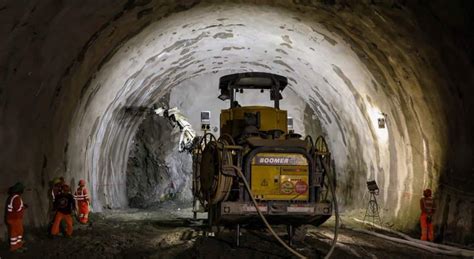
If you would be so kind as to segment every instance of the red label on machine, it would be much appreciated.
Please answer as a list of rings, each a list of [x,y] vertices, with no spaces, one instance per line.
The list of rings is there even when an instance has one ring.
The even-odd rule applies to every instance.
[[[298,181],[295,185],[295,192],[299,194],[303,194],[308,190],[308,186],[306,182],[302,181]]]

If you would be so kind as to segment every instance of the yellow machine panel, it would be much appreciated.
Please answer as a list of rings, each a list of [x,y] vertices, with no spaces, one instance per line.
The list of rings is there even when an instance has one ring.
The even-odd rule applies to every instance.
[[[260,131],[279,130],[284,131],[282,132],[287,133],[287,110],[280,110],[272,107],[260,106],[248,106],[246,107],[238,107],[230,109],[222,110],[221,113],[220,118],[221,134],[225,133],[234,136],[236,132],[242,132],[244,126],[242,123],[245,118],[245,113],[260,113]]]
[[[260,153],[252,159],[251,178],[251,188],[255,198],[262,200],[308,200],[309,195],[308,186],[309,177],[308,174],[308,162],[304,155],[291,153]]]

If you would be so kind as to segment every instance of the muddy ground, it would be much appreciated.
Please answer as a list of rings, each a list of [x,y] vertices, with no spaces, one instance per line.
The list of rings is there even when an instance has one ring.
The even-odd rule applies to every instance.
[[[2,244],[0,248],[0,258],[143,258],[290,258],[291,254],[287,251],[265,230],[256,230],[242,229],[241,246],[235,247],[235,230],[225,230],[214,237],[206,236],[206,229],[204,223],[205,214],[199,215],[197,222],[191,219],[191,209],[182,209],[177,205],[169,205],[162,208],[156,208],[151,211],[129,210],[110,212],[91,215],[91,222],[87,226],[75,224],[75,230],[71,238],[60,237],[52,239],[47,236],[45,229],[28,230],[25,235],[27,250],[22,253],[10,253],[6,244]],[[339,244],[332,258],[452,258],[440,256],[414,248],[379,239],[373,236],[352,231],[348,229],[341,229],[339,237]],[[332,235],[333,222],[329,222],[319,228],[309,227],[306,235],[303,241],[294,243],[294,247],[301,253],[312,258],[322,258],[327,253]],[[286,227],[275,227],[280,236],[286,238]]]

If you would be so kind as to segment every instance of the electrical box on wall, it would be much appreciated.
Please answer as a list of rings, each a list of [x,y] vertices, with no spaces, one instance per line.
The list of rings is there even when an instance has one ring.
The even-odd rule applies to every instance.
[[[385,118],[379,118],[378,121],[378,127],[382,129],[385,128],[385,123],[386,125]]]
[[[210,126],[211,112],[209,111],[201,111],[201,130],[206,131],[210,130]]]

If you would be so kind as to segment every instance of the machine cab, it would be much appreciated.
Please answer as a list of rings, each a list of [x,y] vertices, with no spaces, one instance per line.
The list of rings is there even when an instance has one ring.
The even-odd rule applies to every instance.
[[[282,76],[268,73],[256,72],[244,73],[233,74],[221,77],[219,84],[220,94],[218,98],[222,100],[230,100],[230,108],[221,111],[220,121],[221,135],[227,134],[235,138],[246,136],[258,135],[263,136],[270,136],[278,138],[288,133],[287,124],[287,111],[279,109],[279,103],[282,98],[281,93],[288,84],[287,78]],[[242,93],[247,90],[260,90],[260,92],[269,91],[270,95],[270,100],[274,101],[274,107],[260,106],[249,106],[241,107],[236,98],[237,93]]]

